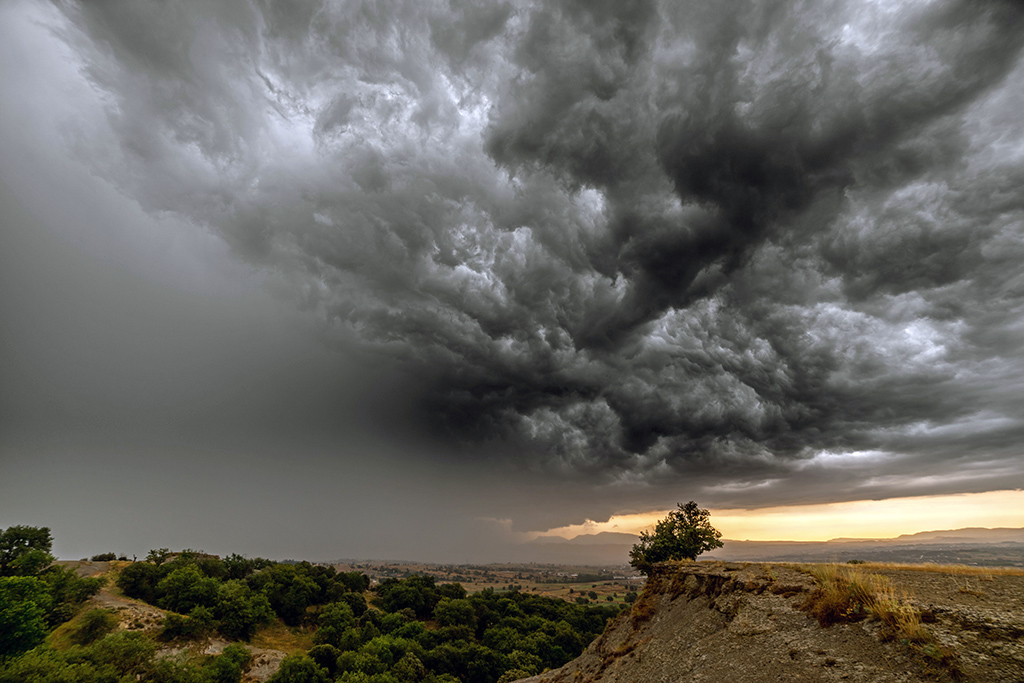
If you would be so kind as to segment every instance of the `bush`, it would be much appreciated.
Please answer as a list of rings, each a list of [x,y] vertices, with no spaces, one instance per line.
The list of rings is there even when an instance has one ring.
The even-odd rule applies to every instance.
[[[111,552],[93,555],[89,560],[95,562],[106,561],[112,561],[117,558],[116,553]]]
[[[226,646],[221,655],[210,661],[206,666],[207,683],[240,683],[243,672],[247,670],[252,662],[253,658],[250,652],[245,648],[235,644]]]
[[[216,627],[217,623],[212,613],[206,607],[198,606],[191,610],[187,617],[172,613],[168,614],[164,621],[159,637],[163,640],[173,640],[179,638],[189,640],[199,640],[208,637]]]
[[[331,683],[331,679],[326,670],[319,666],[308,656],[304,654],[293,654],[284,658],[278,671],[266,683]]]
[[[88,611],[84,614],[77,628],[70,637],[71,642],[78,645],[89,645],[111,632],[117,627],[118,619],[112,610],[96,608]]]
[[[46,617],[48,625],[52,628],[70,619],[77,611],[80,605],[90,597],[96,594],[105,583],[105,579],[97,577],[83,578],[78,577],[73,569],[56,566],[50,566],[37,577],[46,584],[50,595],[50,605],[47,611]]]

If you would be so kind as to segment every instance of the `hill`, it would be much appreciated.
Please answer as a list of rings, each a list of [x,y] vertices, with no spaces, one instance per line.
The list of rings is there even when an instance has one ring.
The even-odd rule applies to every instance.
[[[832,593],[820,591],[818,581],[791,565],[701,562],[659,565],[633,609],[620,615],[580,657],[559,669],[525,679],[520,683],[643,683],[665,681],[716,683],[759,683],[765,681],[860,681],[869,682],[967,681],[981,683],[1010,683],[1024,681],[1024,573],[981,573],[960,568],[837,568],[874,590],[877,601],[865,610],[851,604],[833,613],[822,611]]]

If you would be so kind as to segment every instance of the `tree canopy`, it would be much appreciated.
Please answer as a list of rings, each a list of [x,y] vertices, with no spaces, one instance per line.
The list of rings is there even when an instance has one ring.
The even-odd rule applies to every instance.
[[[708,510],[700,508],[693,500],[685,504],[679,503],[678,510],[673,511],[664,519],[658,522],[653,533],[645,531],[641,533],[640,540],[630,551],[630,565],[644,574],[649,576],[654,563],[669,560],[692,560],[702,553],[722,546],[721,533],[710,524],[710,514]]]

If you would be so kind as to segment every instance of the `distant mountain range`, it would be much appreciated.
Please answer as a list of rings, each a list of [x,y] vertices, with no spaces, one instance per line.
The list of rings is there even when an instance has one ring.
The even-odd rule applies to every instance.
[[[810,562],[859,560],[898,562],[927,562],[993,566],[1024,566],[1024,528],[999,528],[993,529],[972,527],[952,530],[933,530],[886,539],[838,538],[820,542],[776,541],[744,541],[724,539],[724,547],[700,557],[706,559],[749,561],[805,561]],[[627,564],[629,551],[638,540],[638,536],[625,533],[604,532],[596,534],[585,534],[568,539],[556,536],[543,536],[519,546],[519,560],[544,563],[620,565]]]

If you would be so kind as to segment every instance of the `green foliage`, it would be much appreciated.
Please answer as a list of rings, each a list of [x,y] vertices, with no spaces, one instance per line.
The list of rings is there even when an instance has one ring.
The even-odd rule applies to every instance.
[[[218,581],[205,576],[195,565],[187,565],[173,570],[157,584],[158,605],[162,608],[184,614],[189,612],[197,606],[210,607],[215,603],[218,589]]]
[[[118,623],[117,617],[111,610],[96,608],[90,610],[83,615],[79,624],[70,638],[71,642],[78,645],[88,645],[111,632],[115,629]]]
[[[140,676],[146,672],[156,649],[155,643],[141,633],[136,633],[124,631],[112,634],[97,642],[93,647],[97,661],[112,663],[122,675]]]
[[[50,554],[52,539],[49,528],[15,525],[0,532],[0,577],[21,576],[35,576],[54,561],[54,557]]]
[[[429,577],[411,577],[406,579],[383,581],[374,602],[381,611],[369,611],[360,620],[363,629],[348,628],[335,642],[341,654],[337,657],[336,681],[437,681],[446,679],[474,683],[494,683],[508,671],[534,673],[560,666],[579,654],[588,642],[601,632],[609,619],[618,613],[618,606],[586,607],[572,605],[560,600],[516,592],[500,594],[486,590],[469,597],[457,583],[437,587]],[[432,602],[434,606],[431,616],[440,628],[427,630],[421,621],[410,621],[421,607]],[[320,642],[326,642],[324,635],[318,635]]]
[[[233,644],[225,647],[221,655],[210,661],[205,667],[206,683],[240,683],[242,675],[251,665],[253,658],[250,652],[244,647]]]
[[[315,661],[305,654],[293,654],[284,658],[278,671],[269,679],[267,683],[331,683],[331,678],[325,669],[317,665]]]
[[[288,626],[297,626],[301,624],[306,614],[306,608],[312,605],[318,604],[322,589],[318,583],[310,576],[307,568],[294,565],[276,564],[257,575],[260,579],[262,593],[266,595],[274,611]]]
[[[218,622],[218,629],[226,638],[249,641],[259,627],[273,621],[274,613],[266,596],[251,590],[248,585],[239,580],[228,580],[219,585],[216,592],[216,600],[213,607],[214,616]]]
[[[366,575],[360,572],[343,572],[335,575],[334,581],[344,586],[347,592],[362,593],[369,589],[370,581]]]
[[[691,501],[685,504],[678,504],[678,510],[670,512],[666,518],[658,522],[653,533],[642,531],[639,542],[630,550],[630,565],[642,573],[649,576],[655,563],[668,560],[694,559],[703,552],[722,547],[721,533],[711,526],[709,519],[711,514],[705,509],[699,508],[695,502]]]
[[[106,561],[112,561],[117,559],[117,555],[112,552],[103,553],[94,555],[89,560],[95,562]]]
[[[191,610],[187,617],[172,613],[168,614],[164,621],[159,637],[163,640],[173,640],[177,639],[196,640],[206,638],[213,632],[217,625],[215,618],[209,609],[201,606],[197,606]]]
[[[123,568],[118,575],[116,582],[117,587],[127,596],[155,604],[157,599],[157,584],[166,574],[158,564],[147,562],[137,562]]]
[[[411,609],[419,619],[426,619],[430,617],[440,597],[433,577],[427,576],[413,576],[403,580],[387,579],[377,587],[377,597],[374,603],[386,612],[393,612],[405,608]]]
[[[172,552],[167,548],[161,548],[159,549],[151,549],[147,555],[146,561],[154,564],[158,566],[164,563],[168,559]]]
[[[271,681],[279,683],[488,683],[531,675],[562,665],[580,653],[618,611],[617,606],[583,606],[515,591],[498,593],[489,589],[470,596],[460,584],[439,584],[429,575],[386,580],[378,586],[370,609],[363,595],[370,583],[363,573],[342,573],[306,562],[280,564],[233,555],[224,560],[189,551],[173,554],[165,549],[150,552],[150,560],[123,567],[117,585],[128,595],[170,610],[160,636],[163,640],[204,638],[215,630],[230,640],[247,640],[276,615],[290,625],[316,625],[311,652],[287,657]],[[36,577],[8,577],[0,618],[18,621],[0,632],[11,641],[14,633],[23,639],[7,646],[11,653],[0,668],[0,683],[44,681],[48,683],[237,683],[252,660],[241,646],[229,646],[221,656],[198,663],[154,657],[155,643],[142,633],[106,633],[111,628],[110,613],[99,609],[86,614],[71,637],[76,646],[59,652],[38,644],[46,636],[48,619],[58,623],[101,586],[99,581],[78,578],[71,570],[12,560],[7,567],[37,566]],[[10,556],[28,557],[34,551],[48,552],[49,535],[24,527],[8,549]]]
[[[46,646],[37,647],[0,667],[0,683],[133,683],[138,680],[147,683],[238,683],[251,662],[251,655],[242,647],[230,644],[220,656],[211,659],[201,665],[157,657],[154,643],[141,633],[120,632],[111,634],[86,647],[78,645],[66,650],[55,650]]]
[[[73,569],[52,565],[39,574],[38,578],[45,583],[50,594],[50,605],[46,614],[47,623],[52,628],[70,619],[87,599],[99,592],[100,588],[104,585],[105,579],[97,577],[84,578],[78,577]]]
[[[272,565],[272,561],[262,558],[246,558],[238,554],[231,554],[222,561],[228,573],[227,578],[234,579],[246,579],[254,573],[260,570]]]
[[[50,604],[50,596],[45,583],[34,577],[13,576],[0,578],[0,660],[19,654],[34,647],[44,640],[48,631],[45,619],[46,611]]]
[[[82,602],[97,592],[102,585],[102,579],[80,579],[73,570],[53,565],[53,556],[49,553],[53,540],[47,527],[12,526],[0,533],[0,658],[9,657],[30,649],[43,640],[49,629],[71,618]]]
[[[319,629],[314,635],[314,642],[318,644],[329,644],[338,648],[340,644],[345,632],[357,625],[357,620],[348,604],[344,602],[338,602],[327,605],[322,611],[318,620]]]
[[[476,618],[475,611],[471,602],[465,599],[459,599],[443,598],[437,604],[434,609],[433,616],[436,621],[443,626],[451,626],[460,624],[472,627],[475,627],[475,622]]]
[[[308,652],[309,657],[320,667],[327,671],[328,675],[333,677],[338,668],[338,658],[341,652],[338,648],[333,645],[325,643],[321,643],[311,648]]]
[[[337,601],[346,603],[352,611],[355,617],[361,617],[366,611],[368,607],[365,599],[360,593],[346,592],[339,596]]]

